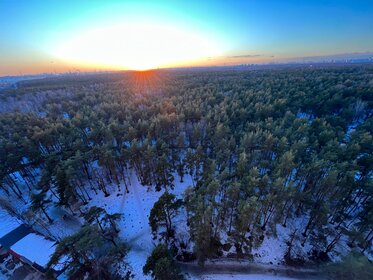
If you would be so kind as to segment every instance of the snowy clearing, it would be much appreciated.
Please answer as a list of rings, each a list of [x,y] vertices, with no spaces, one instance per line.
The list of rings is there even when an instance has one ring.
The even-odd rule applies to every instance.
[[[118,213],[124,214],[119,222],[120,231],[119,235],[129,247],[129,251],[125,259],[132,269],[136,279],[152,279],[148,276],[143,275],[142,269],[146,261],[156,244],[156,240],[153,240],[148,218],[151,210],[154,204],[163,193],[165,191],[156,192],[153,187],[146,186],[142,186],[135,174],[132,172],[130,185],[128,187],[128,194],[125,190],[125,187],[122,183],[120,192],[116,186],[111,186],[111,193],[109,197],[105,197],[101,191],[96,195],[93,193],[90,194],[93,198],[86,207],[97,206],[104,208],[109,214]],[[180,198],[187,187],[192,185],[191,178],[186,176],[183,183],[179,183],[179,178],[175,175],[175,188],[171,192]]]
[[[1,220],[0,227],[0,238],[7,234],[18,227],[21,223],[19,220],[14,217],[10,216],[8,212],[1,208],[0,209],[0,222]]]

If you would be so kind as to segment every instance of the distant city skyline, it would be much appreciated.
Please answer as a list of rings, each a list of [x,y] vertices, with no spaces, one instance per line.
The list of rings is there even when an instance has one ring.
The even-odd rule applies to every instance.
[[[373,52],[373,1],[322,0],[318,1],[294,1],[127,1],[16,1],[0,0],[0,76],[79,71],[112,70],[143,70],[153,68],[201,66],[216,66],[261,63],[283,62],[310,57],[325,57],[357,54],[369,57]]]

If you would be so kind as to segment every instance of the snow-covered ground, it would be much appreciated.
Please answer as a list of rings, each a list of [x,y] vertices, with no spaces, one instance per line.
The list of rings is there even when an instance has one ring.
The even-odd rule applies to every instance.
[[[109,213],[120,213],[123,215],[119,223],[120,231],[119,235],[128,246],[129,251],[126,257],[126,261],[132,269],[135,275],[135,279],[152,279],[142,274],[142,270],[147,258],[150,254],[155,246],[155,240],[153,240],[148,218],[151,210],[154,204],[163,193],[165,191],[155,192],[154,187],[142,186],[135,174],[133,172],[128,189],[129,193],[126,193],[124,184],[121,185],[121,191],[118,191],[117,186],[112,186],[108,188],[111,192],[110,196],[106,198],[101,191],[97,195],[91,193],[92,199],[86,207],[97,206],[104,208]],[[183,183],[179,183],[179,177],[175,175],[175,189],[171,192],[180,197],[184,192],[187,187],[192,185],[191,178],[186,176]]]
[[[157,240],[153,240],[151,231],[148,220],[152,208],[154,204],[163,193],[163,190],[157,193],[153,187],[141,185],[134,172],[131,177],[131,182],[128,187],[129,193],[126,194],[124,185],[121,185],[121,191],[115,186],[109,187],[111,194],[108,198],[101,191],[96,195],[91,193],[92,199],[86,207],[97,206],[105,208],[108,213],[119,213],[123,214],[119,224],[121,230],[120,235],[129,247],[129,251],[126,260],[135,274],[135,279],[150,279],[150,277],[143,275],[142,270],[147,258],[155,246]],[[282,263],[286,248],[285,242],[288,237],[289,232],[293,231],[301,223],[306,221],[300,220],[293,223],[289,223],[287,229],[278,224],[276,230],[277,236],[266,236],[262,245],[258,248],[253,250],[254,260],[257,262],[277,265],[278,263]],[[277,279],[296,279],[278,275],[256,274],[211,274],[201,275],[193,279],[260,279],[266,280]],[[179,183],[179,177],[175,174],[175,188],[171,192],[181,198],[186,188],[193,185],[191,177],[185,177],[183,183]],[[182,210],[175,222],[177,229],[177,234],[182,235],[184,230],[186,217]],[[305,246],[304,250],[310,249]]]
[[[13,217],[5,210],[1,208],[0,209],[0,238],[18,227],[21,223],[17,218]]]
[[[279,224],[276,225],[276,229],[274,233],[270,234],[267,233],[262,243],[259,247],[252,250],[252,253],[254,257],[254,261],[258,263],[271,264],[269,263],[278,264],[282,264],[286,252],[288,248],[286,243],[289,239],[291,234],[299,229],[304,227],[308,220],[303,217],[296,219],[289,219],[286,228]],[[295,240],[292,251],[293,256],[297,255],[304,256],[310,251],[312,246],[307,242],[303,245],[305,247],[299,246],[300,240]]]
[[[101,190],[96,193],[90,190],[91,201],[82,210],[95,206],[102,207],[110,214],[117,213],[122,214],[119,224],[120,231],[119,235],[128,246],[129,250],[125,260],[135,275],[135,279],[151,279],[143,275],[142,270],[147,258],[153,250],[157,241],[153,239],[148,219],[153,205],[165,191],[155,192],[154,187],[141,185],[135,173],[131,173],[127,194],[124,183],[120,184],[120,189],[115,185],[106,186],[110,194],[107,198]],[[274,232],[268,229],[262,244],[252,250],[254,263],[270,264],[274,266],[282,265],[284,256],[287,249],[286,243],[291,233],[300,228],[304,228],[307,218],[302,218],[289,220],[286,228],[281,225],[277,225]],[[39,222],[33,225],[36,230],[57,240],[78,231],[84,221],[81,217],[73,216],[61,207],[50,205],[47,210],[54,221],[53,225],[48,224],[40,212],[35,216],[40,217]],[[189,240],[185,211],[183,209],[175,220],[177,239],[182,240]],[[17,227],[21,223],[15,218],[11,218],[7,212],[0,208],[0,236],[3,231],[8,231]],[[191,177],[185,176],[183,184],[179,182],[180,178],[175,174],[174,190],[169,190],[180,198],[187,187],[193,185]],[[310,241],[305,242],[304,246],[300,246],[301,240],[295,240],[292,252],[294,255],[306,256],[311,249]],[[16,212],[20,214],[30,207],[30,201],[26,198],[27,203],[16,199],[11,202]],[[228,272],[224,277],[231,277],[228,279],[272,279],[267,275],[261,275],[262,278],[243,278],[240,274],[235,278]],[[214,279],[226,279],[215,275],[206,274],[205,277],[214,277]],[[223,243],[229,242],[229,238],[222,233]],[[41,266],[49,260],[41,260]],[[119,264],[125,272],[125,265]],[[48,231],[39,223],[43,222]],[[234,253],[234,245],[229,252]],[[245,277],[256,277],[251,275],[245,274]],[[25,247],[30,243],[26,242]]]
[[[78,231],[83,223],[83,219],[76,216],[72,216],[70,213],[58,206],[52,206],[48,208],[48,214],[53,218],[53,224],[48,226],[54,238],[58,240],[69,235],[71,235]]]
[[[324,276],[319,271],[312,269],[290,267],[282,265],[273,265],[253,263],[246,260],[237,261],[239,260],[222,260],[209,261],[206,262],[204,267],[202,269],[196,262],[186,263],[181,263],[183,270],[187,272],[188,278],[192,280],[201,279],[259,279],[268,280],[266,279],[294,280],[298,279],[307,280],[325,280]]]
[[[147,258],[150,254],[155,246],[148,219],[152,208],[154,204],[163,193],[165,191],[156,192],[153,187],[141,185],[135,173],[132,173],[127,193],[124,185],[122,182],[119,192],[117,185],[107,186],[107,188],[110,192],[110,196],[106,197],[101,191],[96,194],[92,191],[90,193],[92,200],[84,207],[87,209],[92,206],[98,206],[103,208],[109,213],[119,213],[123,215],[119,222],[120,236],[129,248],[128,254],[125,260],[135,274],[135,279],[151,279],[143,274],[142,270]],[[34,227],[40,232],[53,238],[59,239],[78,231],[83,222],[82,218],[72,216],[69,212],[59,207],[51,205],[47,211],[54,221],[51,225],[46,222],[43,215],[39,213],[40,218],[38,223],[34,223]],[[46,256],[52,254],[54,250],[53,242],[43,239],[40,235],[32,234],[13,245],[13,250],[29,259],[34,261],[43,266],[49,261],[45,257],[39,259],[37,247],[42,248],[48,252]],[[0,216],[1,220],[0,229],[0,236],[4,235],[19,226],[22,222],[12,216],[0,207]],[[187,187],[192,185],[192,179],[186,175],[183,183],[179,183],[179,177],[175,174],[175,189],[169,191],[181,198],[182,195]],[[15,198],[11,203],[12,207],[20,216],[27,211],[30,206],[30,202],[28,197],[24,197],[27,203]],[[185,220],[181,218],[175,223],[185,224]],[[44,223],[45,227],[39,225]],[[63,220],[63,216],[68,217]]]
[[[237,279],[244,280],[295,280],[299,279],[300,280],[299,278],[291,278],[283,276],[276,275],[256,274],[235,274],[231,273],[233,274],[211,274],[203,275],[198,279],[205,280],[228,280],[233,279],[233,280]]]
[[[7,206],[12,209],[13,214],[10,213],[0,206],[0,217],[1,221],[0,228],[0,238],[2,235],[3,231],[7,233],[18,226],[23,223],[33,227],[33,229],[39,233],[53,239],[58,240],[74,233],[80,229],[83,219],[70,215],[68,211],[56,205],[51,204],[47,209],[48,214],[54,220],[53,224],[49,224],[45,216],[40,213],[30,212],[31,203],[30,194],[25,190],[22,201],[13,194],[9,196],[5,194],[1,189],[0,192],[0,197]],[[14,178],[20,185],[24,184],[24,181],[18,173],[14,173],[15,177]],[[11,215],[15,214],[19,219]],[[51,196],[51,200],[56,197]],[[65,215],[67,218],[63,218]]]

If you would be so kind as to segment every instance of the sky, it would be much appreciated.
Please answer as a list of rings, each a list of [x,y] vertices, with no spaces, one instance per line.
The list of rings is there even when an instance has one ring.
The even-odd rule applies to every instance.
[[[77,71],[123,70],[129,69],[140,70],[155,68],[195,66],[232,65],[247,63],[264,63],[282,61],[286,59],[315,56],[326,56],[336,54],[373,52],[373,0],[277,0],[193,1],[155,1],[97,1],[93,0],[69,1],[0,0],[0,76]]]

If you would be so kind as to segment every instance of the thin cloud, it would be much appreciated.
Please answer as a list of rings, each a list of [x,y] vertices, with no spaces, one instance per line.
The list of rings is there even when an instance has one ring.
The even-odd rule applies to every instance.
[[[272,58],[276,57],[274,55],[270,55],[254,54],[245,54],[243,55],[225,56],[214,56],[206,57],[206,60],[209,61],[223,59],[227,59],[250,58],[256,58],[260,57],[265,58]]]
[[[273,58],[274,56],[275,55],[270,55],[268,56],[260,54],[244,54],[242,55],[228,56],[228,58],[249,58],[264,57],[268,57]]]
[[[229,58],[249,58],[260,57],[264,55],[256,54],[243,54],[245,55],[241,55],[229,56]]]

